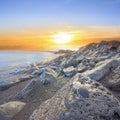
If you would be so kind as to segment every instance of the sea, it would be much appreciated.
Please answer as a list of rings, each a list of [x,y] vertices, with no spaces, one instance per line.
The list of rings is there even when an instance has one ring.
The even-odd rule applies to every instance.
[[[28,52],[24,51],[20,52],[16,51],[18,52],[14,51],[16,52],[6,51],[8,52],[4,51],[1,51],[0,54],[0,73],[2,73],[4,71],[8,71],[8,70],[17,68],[17,69],[23,66],[29,66],[31,64],[36,64],[45,60],[49,59],[49,60],[54,58],[57,57],[54,53],[48,52],[33,52],[29,51],[31,52],[26,51]]]

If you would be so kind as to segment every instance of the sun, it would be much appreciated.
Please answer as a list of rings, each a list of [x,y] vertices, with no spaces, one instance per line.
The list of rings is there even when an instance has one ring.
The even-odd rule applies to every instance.
[[[64,44],[68,43],[72,40],[73,36],[72,34],[64,33],[59,33],[52,36],[52,38],[53,38],[55,43],[60,44]]]

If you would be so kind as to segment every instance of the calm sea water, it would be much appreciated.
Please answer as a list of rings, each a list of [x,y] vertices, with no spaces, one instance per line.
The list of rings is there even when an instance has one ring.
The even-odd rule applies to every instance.
[[[6,67],[22,66],[26,65],[25,66],[35,63],[42,61],[46,59],[50,59],[55,57],[56,56],[52,53],[44,52],[0,52],[0,70],[4,69]]]

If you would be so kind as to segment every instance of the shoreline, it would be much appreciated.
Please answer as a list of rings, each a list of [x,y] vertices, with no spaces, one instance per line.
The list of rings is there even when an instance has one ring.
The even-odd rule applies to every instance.
[[[52,54],[50,53],[54,54],[52,56],[48,56],[48,59],[46,55],[46,57],[42,56],[44,57],[41,56],[41,60],[39,60],[39,59],[33,62],[27,63],[28,64],[22,63],[22,64],[18,62],[16,65],[2,66],[0,68],[0,74],[4,73],[5,72],[9,73],[7,72],[12,71],[13,71],[17,69],[22,69],[27,68],[33,65],[35,66],[36,64],[36,66],[40,64],[42,64],[46,62],[48,62],[53,59],[58,58],[56,57],[61,56],[57,54],[57,55],[53,53],[55,52],[39,52],[38,50],[38,53],[46,53],[50,54],[48,53]],[[22,51],[13,51],[14,52],[12,53],[17,52],[15,53],[20,52],[21,54]],[[23,51],[23,52],[29,53],[32,51]],[[7,51],[2,51],[6,53]],[[10,51],[9,50],[10,54],[12,51]],[[31,52],[33,52],[34,54],[34,51]],[[36,53],[36,50],[35,52]],[[17,60],[16,61],[17,63]]]

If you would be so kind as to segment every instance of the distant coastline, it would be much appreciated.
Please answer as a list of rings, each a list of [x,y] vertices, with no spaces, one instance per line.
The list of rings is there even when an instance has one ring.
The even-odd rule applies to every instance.
[[[24,67],[29,66],[32,64],[36,64],[43,61],[53,59],[59,55],[56,55],[52,52],[41,52],[31,51],[33,52],[29,51],[0,51],[0,73],[7,72],[7,71],[9,72],[11,70],[20,68]]]

